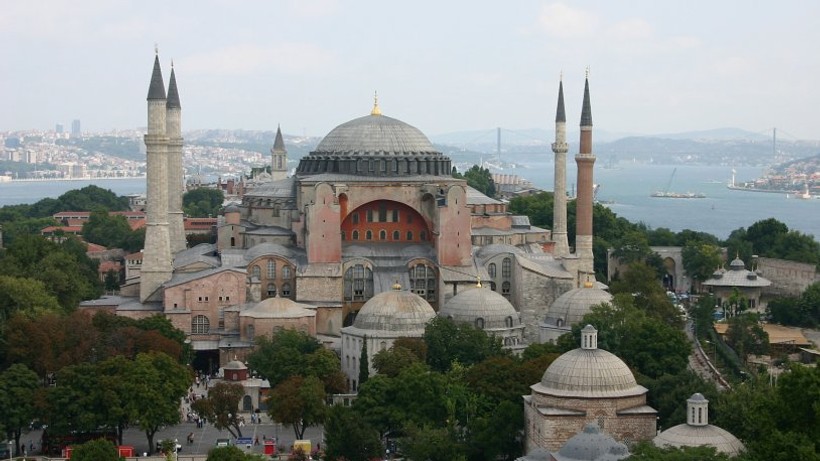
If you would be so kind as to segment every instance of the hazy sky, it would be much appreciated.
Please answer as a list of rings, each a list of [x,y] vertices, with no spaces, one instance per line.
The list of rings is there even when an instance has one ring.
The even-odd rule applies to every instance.
[[[763,132],[777,126],[779,137],[820,140],[820,51],[820,1],[759,2],[755,1],[482,1],[341,1],[333,0],[231,1],[3,0],[0,11],[0,130],[46,129],[81,118],[83,130],[127,129],[145,125],[147,89],[157,42],[166,83],[174,60],[183,110],[183,129],[210,128],[275,129],[279,123],[286,133],[322,136],[336,125],[369,112],[376,89],[383,113],[410,123],[429,135],[499,126],[510,129],[552,128],[559,76],[563,72],[569,125],[578,125],[585,67],[589,66],[594,126],[604,131],[648,134],[731,127]]]

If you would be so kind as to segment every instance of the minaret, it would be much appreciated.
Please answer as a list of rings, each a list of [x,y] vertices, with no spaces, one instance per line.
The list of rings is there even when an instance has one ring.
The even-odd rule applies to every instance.
[[[278,126],[273,146],[270,151],[271,153],[271,176],[274,181],[287,178],[287,153],[280,127]]]
[[[168,139],[166,135],[166,96],[159,62],[158,53],[155,58],[152,76],[147,99],[148,113],[148,124],[147,133],[144,137],[146,148],[147,176],[146,181],[147,192],[146,223],[146,235],[140,281],[140,301],[157,300],[158,296],[153,296],[165,281],[171,278],[172,271],[168,223],[167,148]]]
[[[166,133],[168,137],[167,152],[167,175],[168,197],[168,216],[171,254],[174,255],[187,247],[184,228],[184,220],[182,208],[182,197],[184,190],[184,181],[182,151],[183,139],[181,135],[181,108],[175,75],[175,71],[172,62],[166,109]]]
[[[569,248],[567,234],[567,220],[566,171],[566,155],[568,151],[568,145],[566,141],[566,119],[562,78],[559,83],[559,91],[555,122],[555,141],[552,145],[552,150],[555,154],[554,161],[554,198],[552,239],[555,244],[553,255],[557,258],[569,256]]]
[[[592,120],[587,69],[580,126],[580,139],[579,152],[575,157],[577,169],[576,222],[576,254],[579,259],[579,272],[578,283],[594,280],[593,247],[592,220],[593,194],[593,166],[596,158],[592,152]]]

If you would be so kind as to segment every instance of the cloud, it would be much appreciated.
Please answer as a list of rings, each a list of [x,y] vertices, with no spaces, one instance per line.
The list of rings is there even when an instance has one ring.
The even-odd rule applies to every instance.
[[[592,36],[597,29],[600,21],[595,15],[580,9],[574,9],[562,3],[554,3],[543,6],[538,18],[538,23],[542,30],[551,35],[560,38],[570,38],[584,36]]]
[[[235,76],[240,75],[250,75],[263,70],[272,70],[289,73],[299,73],[319,70],[332,66],[334,59],[332,54],[314,45],[305,43],[283,43],[268,47],[246,44],[218,48],[209,52],[194,55],[180,59],[178,64],[180,68],[185,68],[186,72],[204,74],[215,74]]]
[[[338,5],[338,0],[290,0],[288,3],[288,9],[293,13],[299,16],[306,17],[318,17],[331,15],[336,12]]]

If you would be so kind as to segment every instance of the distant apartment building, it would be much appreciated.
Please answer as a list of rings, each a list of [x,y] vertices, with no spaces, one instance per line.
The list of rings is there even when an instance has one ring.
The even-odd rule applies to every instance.
[[[80,137],[81,135],[81,123],[79,119],[72,120],[71,137]]]
[[[64,125],[61,123],[57,123],[55,127],[55,131],[57,134],[61,134],[64,133]]]

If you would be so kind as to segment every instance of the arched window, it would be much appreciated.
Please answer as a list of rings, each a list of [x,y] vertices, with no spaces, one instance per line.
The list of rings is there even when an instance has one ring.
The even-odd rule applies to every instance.
[[[352,233],[352,240],[359,240],[359,231],[357,230],[353,230]]]
[[[490,263],[488,267],[488,273],[491,278],[495,278],[497,274],[496,271],[496,264],[494,263]]]
[[[276,266],[275,261],[271,260],[267,260],[267,277],[268,279],[272,279],[276,278]]]
[[[512,316],[508,316],[505,320],[505,324],[507,328],[512,328],[513,324],[513,320]]]
[[[267,297],[275,297],[276,295],[276,285],[273,283],[269,283],[267,286],[266,293],[267,291]]]
[[[386,350],[387,348],[387,346],[386,341],[381,341],[379,350],[382,351]]]
[[[291,295],[291,285],[288,283],[284,283],[282,286],[282,290],[281,295],[284,297],[290,297]]]
[[[393,240],[396,241],[400,240],[400,231],[396,230],[394,230],[393,233]]]
[[[344,280],[344,300],[357,302],[360,301],[365,301],[373,296],[373,274],[371,269],[361,264],[350,267],[345,271]]]
[[[422,241],[426,241],[427,239],[427,235],[426,231],[422,230],[420,233],[420,240]]]
[[[436,301],[437,299],[436,291],[437,283],[436,273],[432,267],[422,264],[418,264],[409,269],[411,291],[417,294],[428,301]]]
[[[355,224],[359,224],[359,212],[357,211],[352,214],[352,223]]]
[[[371,230],[367,230],[366,233],[366,240],[372,240],[372,237],[373,235]]]
[[[501,294],[506,297],[509,297],[511,289],[511,285],[509,281],[504,281],[502,284],[502,290]]]
[[[502,277],[508,280],[511,276],[511,258],[507,257],[503,259],[502,264]]]
[[[210,329],[209,320],[207,316],[203,315],[195,315],[192,320],[192,329],[191,327],[192,334],[208,334]]]
[[[282,278],[286,280],[292,278],[292,269],[291,267],[286,265],[287,266],[283,266],[282,271]]]
[[[495,282],[490,282],[490,287],[491,291],[497,291],[497,287]]]
[[[476,318],[475,323],[476,328],[484,330],[484,319],[480,317],[478,318]]]
[[[411,231],[407,231],[406,236],[406,240],[408,241],[412,241],[413,239],[413,232]]]
[[[380,230],[379,233],[379,240],[386,240],[387,238],[387,234],[385,230]]]
[[[252,266],[252,277],[259,279],[261,278],[261,270],[260,266],[256,265]]]
[[[235,241],[235,237],[231,237],[230,240],[230,245],[231,247],[235,247],[236,245]]]
[[[248,324],[246,327],[246,335],[248,340],[253,340],[254,338],[255,331],[254,326],[253,324]]]

